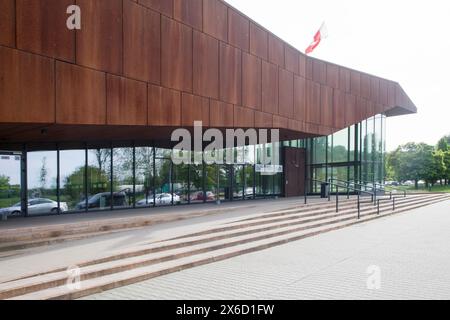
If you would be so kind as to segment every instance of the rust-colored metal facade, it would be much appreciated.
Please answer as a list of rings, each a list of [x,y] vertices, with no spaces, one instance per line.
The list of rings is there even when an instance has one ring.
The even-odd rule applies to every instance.
[[[306,56],[223,1],[211,0],[0,0],[0,147],[11,143],[30,142],[88,141],[94,139],[167,139],[173,127],[191,127],[194,120],[203,120],[205,127],[234,128],[280,128],[283,140],[331,134],[376,114],[384,113],[388,116],[417,112],[416,108],[398,83],[370,75]],[[81,8],[82,30],[70,30],[66,27],[67,7],[75,3]]]

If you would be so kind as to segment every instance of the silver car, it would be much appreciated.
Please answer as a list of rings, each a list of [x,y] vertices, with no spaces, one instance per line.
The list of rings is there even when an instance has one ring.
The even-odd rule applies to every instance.
[[[181,197],[175,194],[172,196],[173,195],[166,193],[162,193],[164,194],[156,194],[156,205],[159,206],[171,205],[173,203],[172,202],[177,205],[181,203]],[[136,206],[140,207],[145,206],[152,205],[154,204],[154,200],[153,196],[149,196],[149,198],[147,199],[143,199],[137,202]]]
[[[28,200],[28,215],[51,214],[57,214],[67,212],[68,208],[67,203],[63,202],[60,202],[60,209],[58,209],[58,203],[50,199],[39,198],[35,199]],[[5,212],[9,216],[17,216],[22,214],[21,203],[18,203],[8,208],[0,209],[0,213],[4,214]]]

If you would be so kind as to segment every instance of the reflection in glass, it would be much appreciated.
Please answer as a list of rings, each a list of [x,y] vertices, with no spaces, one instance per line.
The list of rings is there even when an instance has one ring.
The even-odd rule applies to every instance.
[[[207,201],[217,201],[219,196],[220,191],[218,188],[218,166],[214,164],[212,165],[205,165],[205,183],[206,195],[203,195],[203,199]]]
[[[215,200],[214,194],[210,191],[205,194],[203,192],[203,165],[190,165],[190,203],[198,203],[206,201],[204,200],[211,201]]]
[[[57,151],[46,151],[44,152],[29,152],[28,155],[27,171],[28,191],[28,215],[41,214],[57,214],[68,209],[66,203],[62,203],[60,211],[59,209],[57,199]]]
[[[331,161],[334,163],[347,162],[348,160],[348,139],[349,139],[348,135],[349,129],[345,129],[333,135],[333,143]]]
[[[233,199],[236,200],[241,200],[245,198],[246,196],[245,184],[244,179],[244,166],[242,165],[235,165],[233,168]],[[253,189],[252,192],[250,193],[253,193]]]
[[[245,199],[253,199],[255,195],[254,184],[254,170],[255,170],[253,165],[246,165],[244,175],[245,173]]]
[[[320,193],[321,183],[321,181],[326,182],[327,176],[326,172],[326,168],[314,168],[313,171],[313,175],[312,179],[317,181],[313,181],[312,186],[312,192],[315,193]]]
[[[176,198],[180,200],[175,202],[175,204],[181,203],[183,204],[189,202],[189,188],[188,190],[189,185],[188,180],[189,182],[189,165],[183,164],[179,165],[174,165],[173,172],[173,191],[175,199]]]
[[[133,148],[115,148],[113,154],[114,158],[113,165],[113,186],[114,198],[121,199],[125,196],[125,201],[114,201],[113,206],[117,209],[131,207],[133,206],[133,200],[134,196],[133,192],[134,188],[133,165]]]
[[[230,166],[228,165],[220,165],[218,166],[219,174],[219,184],[218,188],[220,197],[220,200],[225,201],[232,200],[232,190],[230,182]]]
[[[314,139],[313,150],[313,163],[316,164],[322,164],[326,163],[326,159],[327,141],[327,137],[322,137]]]
[[[136,187],[135,185],[136,193],[136,207],[142,207],[153,206],[154,200],[153,196],[154,192],[153,188],[154,176],[154,168],[153,163],[154,149],[151,147],[136,147],[135,153],[136,161],[135,167],[136,173]]]
[[[111,209],[113,205],[122,206],[126,206],[127,198],[124,193],[114,193],[112,201],[111,192],[111,149],[105,149],[90,149],[88,152],[88,210],[104,210]]]
[[[20,177],[21,155],[8,155],[6,156],[0,156],[0,209],[7,208],[11,209],[8,214],[20,215],[21,213],[20,203],[21,187]]]
[[[155,161],[155,167],[156,171],[155,180],[155,206],[165,206],[180,203],[180,198],[176,195],[172,196],[172,161],[169,159],[164,159],[157,158]],[[149,199],[153,203],[153,199]]]
[[[85,203],[86,201],[85,178],[85,150],[62,150],[60,153],[60,201],[67,203],[69,211],[77,211],[86,209]]]

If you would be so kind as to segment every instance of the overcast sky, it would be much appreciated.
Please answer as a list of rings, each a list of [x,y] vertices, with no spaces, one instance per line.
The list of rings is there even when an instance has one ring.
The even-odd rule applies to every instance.
[[[418,108],[420,113],[413,115],[389,118],[387,124],[387,148],[389,152],[399,145],[412,141],[436,144],[439,138],[450,133],[450,36],[450,1],[446,0],[379,0],[375,1],[357,0],[225,0],[230,4],[292,45],[303,52],[312,40],[321,23],[325,21],[328,29],[329,37],[321,43],[312,56],[399,82]]]

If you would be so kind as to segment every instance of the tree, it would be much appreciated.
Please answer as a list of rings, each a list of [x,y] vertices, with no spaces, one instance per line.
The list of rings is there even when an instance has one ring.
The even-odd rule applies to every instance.
[[[445,172],[444,177],[445,183],[446,185],[450,184],[450,148],[448,151],[444,153],[444,158]]]
[[[39,175],[39,180],[41,185],[41,189],[44,190],[46,189],[47,179],[48,173],[47,164],[47,160],[45,156],[42,160],[42,163]]]
[[[111,150],[109,149],[94,149],[96,150],[91,150],[91,154],[93,154],[96,160],[99,171],[99,172],[103,172],[110,164],[111,154]]]
[[[396,177],[395,171],[392,165],[393,157],[395,157],[394,151],[386,154],[385,169],[385,180],[387,181],[394,180]]]
[[[445,152],[449,150],[450,148],[450,135],[446,136],[445,136],[439,140],[437,147],[437,149]]]
[[[440,150],[437,150],[431,153],[431,157],[425,157],[424,167],[425,173],[424,178],[428,185],[429,183],[433,185],[439,180],[441,180],[445,177],[446,169],[444,162],[444,152]]]
[[[437,150],[444,152],[443,156],[443,160],[445,168],[445,171],[442,178],[445,182],[445,186],[446,185],[450,183],[450,135],[447,135],[440,139],[437,145]]]
[[[4,175],[0,175],[0,189],[8,189],[8,188],[10,185],[10,178]]]
[[[395,173],[394,175],[396,179],[400,181],[414,180],[416,189],[418,189],[418,182],[423,179],[431,179],[435,176],[433,171],[437,168],[433,155],[434,147],[423,143],[418,144],[414,143],[408,143],[397,148],[388,158],[388,166],[390,166]]]
[[[69,176],[65,179],[64,184],[64,194],[71,197],[73,199],[79,199],[83,198],[85,185],[85,167],[81,167],[76,170]],[[109,175],[104,172],[99,170],[99,168],[91,166],[88,166],[87,171],[88,169],[89,188],[88,192],[91,194],[108,191],[105,189],[109,181]]]

